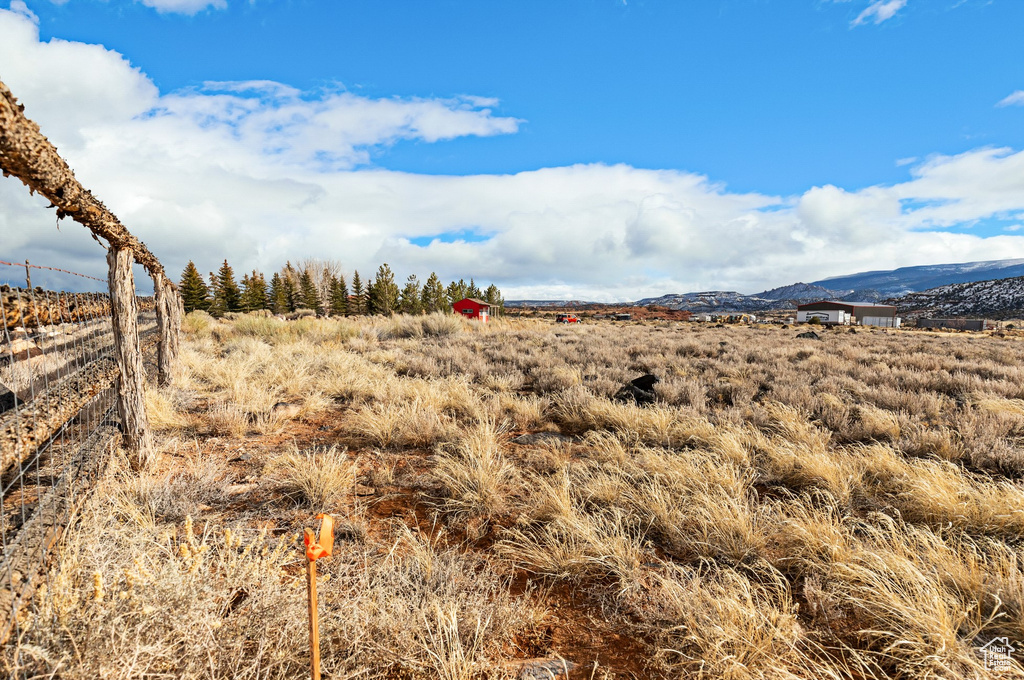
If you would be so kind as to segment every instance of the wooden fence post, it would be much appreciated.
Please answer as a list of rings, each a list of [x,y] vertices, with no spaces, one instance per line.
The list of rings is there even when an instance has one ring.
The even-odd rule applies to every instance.
[[[131,250],[113,245],[108,250],[107,259],[109,267],[108,279],[116,360],[120,374],[117,383],[117,403],[124,430],[124,439],[131,463],[136,470],[146,467],[152,452],[145,407],[144,390],[144,373],[137,321],[138,310],[132,268],[133,258]]]
[[[162,388],[171,385],[173,367],[177,353],[177,335],[174,325],[174,311],[177,306],[176,295],[163,274],[158,273],[153,276],[157,325],[159,338],[157,351],[158,383]]]
[[[183,301],[177,289],[170,280],[165,280],[164,285],[168,305],[169,333],[167,344],[172,363],[177,361],[179,354],[179,345],[183,312]]]

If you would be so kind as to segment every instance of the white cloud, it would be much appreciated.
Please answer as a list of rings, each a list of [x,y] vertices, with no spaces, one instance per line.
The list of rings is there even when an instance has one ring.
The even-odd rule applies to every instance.
[[[490,108],[480,108],[480,99],[467,97],[448,99],[372,99],[341,91],[327,91],[309,95],[277,82],[255,81],[239,83],[207,83],[200,90],[162,96],[153,111],[154,118],[166,118],[174,124],[186,121],[227,145],[257,151],[278,164],[315,165],[332,169],[348,168],[369,162],[371,149],[404,140],[441,141],[469,135],[488,136],[516,132],[520,121],[512,118],[493,116]]]
[[[983,148],[956,156],[936,156],[914,166],[908,182],[853,191],[833,186],[813,187],[793,198],[734,192],[695,173],[594,164],[547,168],[511,175],[433,176],[388,171],[368,165],[374,150],[402,140],[438,141],[463,136],[514,133],[520,121],[493,114],[497,101],[467,96],[445,99],[370,99],[342,91],[303,92],[276,82],[210,83],[191,91],[164,94],[118,53],[96,46],[57,40],[41,43],[30,15],[0,10],[0,63],[5,64],[3,78],[87,185],[161,258],[175,277],[189,259],[208,272],[227,256],[239,274],[256,267],[268,273],[288,259],[316,256],[335,258],[367,275],[386,260],[401,278],[410,273],[499,283],[507,297],[569,297],[612,300],[707,288],[729,288],[751,292],[799,280],[914,264],[1024,257],[1024,236],[1010,233],[988,238],[948,232],[950,227],[992,216],[1024,213],[1024,152]],[[66,220],[58,231],[44,201],[12,178],[0,180],[0,253],[103,277],[103,253],[81,228]],[[479,241],[434,237],[468,231],[489,236]]]
[[[172,13],[190,15],[194,15],[208,8],[227,9],[227,0],[133,0],[153,9],[162,14]],[[71,0],[50,0],[51,4],[63,5]],[[24,0],[12,0],[12,10],[15,3],[22,3]]]
[[[875,0],[866,8],[851,22],[851,26],[858,26],[870,22],[876,25],[880,24],[892,18],[907,4],[907,0]]]
[[[177,13],[193,15],[209,7],[216,9],[224,9],[228,6],[226,0],[137,0],[144,5],[155,9],[161,13]]]
[[[1000,101],[996,105],[997,107],[1014,106],[1024,106],[1024,90],[1017,90]]]

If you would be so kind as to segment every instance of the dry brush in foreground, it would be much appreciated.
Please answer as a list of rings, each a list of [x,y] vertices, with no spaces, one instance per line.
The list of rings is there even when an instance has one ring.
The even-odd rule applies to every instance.
[[[880,678],[1024,677],[1019,656],[1009,670],[990,671],[978,649],[997,636],[1024,644],[1024,439],[1024,346],[1017,337],[828,332],[821,342],[796,340],[794,331],[768,327],[709,328],[697,324],[552,326],[529,321],[476,326],[440,318],[281,321],[252,317],[226,322],[191,314],[178,387],[150,391],[150,417],[161,429],[161,465],[140,477],[124,471],[106,482],[56,563],[35,624],[7,654],[8,671],[20,677],[296,677],[305,668],[299,532],[320,509],[337,515],[342,550],[323,564],[324,657],[332,677],[501,677],[513,673],[510,659],[559,654],[578,663],[577,677]],[[621,384],[643,372],[658,374],[657,401],[647,408],[611,399]],[[560,433],[516,444],[521,432]]]

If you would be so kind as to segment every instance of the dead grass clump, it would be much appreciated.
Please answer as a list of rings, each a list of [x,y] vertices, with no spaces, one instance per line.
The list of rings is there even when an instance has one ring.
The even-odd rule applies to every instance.
[[[464,322],[462,318],[451,314],[438,313],[425,316],[417,316],[403,315],[392,317],[379,332],[379,337],[383,340],[407,338],[417,339],[427,337],[448,337],[461,332],[464,328]]]
[[[505,431],[503,427],[485,421],[466,433],[453,447],[438,447],[439,458],[433,474],[444,491],[444,507],[456,516],[465,519],[493,517],[507,510],[506,499],[511,485],[516,478],[516,470],[502,453],[502,441]]]
[[[515,637],[531,633],[542,617],[528,599],[511,597],[507,578],[477,555],[445,547],[438,538],[430,539],[400,525],[390,536],[391,545],[377,551],[346,555],[324,562],[331,579],[322,591],[324,658],[345,659],[345,669],[352,674],[372,672],[384,677],[443,678],[470,678],[499,667],[514,646]]]
[[[372,444],[382,448],[405,447],[428,447],[438,442],[445,441],[452,435],[452,425],[450,419],[442,415],[428,404],[418,399],[410,402],[400,403],[389,401],[360,406],[349,415],[349,424],[353,431],[359,434]]]
[[[878,535],[891,533],[896,525],[888,522],[881,527],[868,526],[861,529],[867,538],[863,548],[852,553],[847,561],[835,562],[825,574],[823,590],[841,611],[833,611],[834,619],[844,617],[856,626],[855,640],[866,648],[865,653],[883,672],[899,677],[984,677],[988,674],[975,650],[974,642],[986,626],[975,603],[965,603],[941,584],[941,575],[932,571],[933,565],[906,551],[886,550],[887,538]],[[901,535],[896,541],[900,546],[907,542]]]
[[[575,512],[566,515],[561,515],[553,522],[531,530],[515,528],[506,531],[498,545],[499,552],[513,561],[516,565],[533,573],[559,578],[610,577],[614,578],[619,590],[626,591],[634,588],[641,565],[654,559],[644,543],[643,532],[634,520],[618,509],[594,515]]]
[[[316,512],[329,512],[344,497],[350,493],[355,481],[356,466],[349,458],[346,450],[332,446],[328,448],[317,448],[301,451],[293,445],[292,450],[273,459],[268,466],[267,473],[282,494],[296,502],[308,506]]]
[[[188,515],[196,513],[199,507],[216,504],[223,498],[226,472],[219,460],[196,456],[185,459],[178,469],[156,476],[143,475],[137,478],[128,478],[122,488],[129,497],[118,502],[115,507],[135,521],[145,525],[153,525],[159,522],[181,521]]]
[[[182,331],[191,335],[202,335],[210,329],[213,325],[217,323],[216,319],[206,312],[201,310],[196,310],[185,315],[182,320]]]
[[[854,496],[859,487],[860,469],[854,460],[844,453],[811,449],[793,445],[783,440],[774,440],[766,446],[757,459],[762,482],[797,492],[816,492],[827,496],[841,507],[851,507]]]
[[[207,413],[206,420],[209,430],[216,434],[225,435],[236,438],[242,438],[249,432],[251,421],[249,412],[239,404],[231,402],[221,402],[213,405]]]
[[[870,441],[887,442],[894,442],[898,440],[901,433],[900,422],[897,414],[866,404],[861,404],[851,410],[850,423],[845,430],[838,433],[843,440],[850,442],[866,442]]]
[[[953,462],[961,461],[965,456],[965,449],[962,439],[956,431],[944,426],[929,427],[916,423],[904,431],[899,443],[899,449],[905,454],[912,457],[933,458]]]
[[[179,397],[169,390],[159,389],[148,385],[145,390],[145,403],[147,417],[150,425],[158,432],[167,432],[180,431],[189,427],[194,422],[183,409]]]
[[[667,564],[662,571],[651,576],[652,585],[649,591],[631,603],[640,627],[656,638],[659,647],[657,658],[666,670],[706,677],[742,679],[828,677],[827,672],[812,660],[805,650],[809,646],[797,617],[796,608],[782,579],[771,579],[766,586],[730,569],[718,571],[700,570]]]
[[[266,341],[273,341],[286,334],[289,322],[266,316],[244,315],[233,323],[235,330],[239,335],[256,337]]]
[[[863,490],[875,503],[896,509],[905,520],[935,527],[950,526],[977,535],[989,535],[1018,541],[1024,533],[1024,492],[1017,485],[1004,481],[983,481],[948,462],[931,460],[904,460],[887,447],[873,446],[865,449],[860,458]]]
[[[603,398],[595,397],[580,386],[560,393],[553,399],[553,417],[569,432],[579,434],[598,429],[611,430],[621,437],[644,444],[670,447],[679,447],[709,442],[714,438],[715,428],[708,420],[688,411],[656,404],[646,407],[633,404],[613,402]]]

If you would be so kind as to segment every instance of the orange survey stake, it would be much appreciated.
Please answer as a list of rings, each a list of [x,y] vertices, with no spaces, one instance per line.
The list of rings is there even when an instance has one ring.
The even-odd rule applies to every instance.
[[[310,638],[310,674],[311,680],[320,680],[320,651],[317,606],[316,560],[322,558],[330,556],[333,552],[334,530],[332,517],[322,513],[317,515],[317,519],[322,519],[318,539],[313,530],[308,528],[304,529],[304,542],[306,550],[307,564],[307,585]]]
[[[318,559],[331,556],[333,549],[334,532],[333,525],[333,518],[329,515],[321,514],[316,517],[322,520],[318,539],[314,539],[313,531],[308,529],[304,531],[304,541],[306,548],[307,561],[314,562]]]

